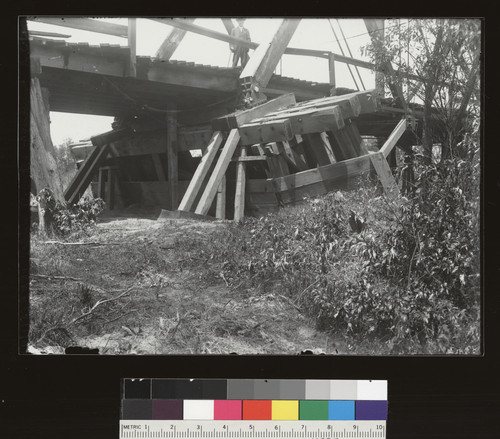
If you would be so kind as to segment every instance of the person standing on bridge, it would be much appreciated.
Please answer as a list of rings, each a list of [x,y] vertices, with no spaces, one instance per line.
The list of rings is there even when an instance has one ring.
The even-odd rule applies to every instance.
[[[238,61],[241,60],[241,66],[244,68],[249,58],[248,52],[250,48],[239,46],[241,45],[230,43],[230,49],[233,53],[233,67],[236,67],[238,65]],[[244,27],[245,18],[240,18],[236,20],[239,25],[231,30],[231,36],[233,37],[242,39],[251,42],[249,30]]]

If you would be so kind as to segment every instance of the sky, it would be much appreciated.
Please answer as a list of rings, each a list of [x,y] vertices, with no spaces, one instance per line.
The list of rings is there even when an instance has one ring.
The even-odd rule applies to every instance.
[[[369,43],[370,39],[362,19],[316,19],[302,19],[288,46],[293,47],[330,51],[352,57],[369,61],[361,52],[361,47]],[[50,112],[51,136],[54,144],[59,145],[69,138],[76,142],[111,129],[112,118],[108,117],[54,112]],[[229,67],[231,53],[227,43],[188,32],[172,57],[172,59],[223,67]],[[328,82],[328,60],[319,58],[290,55],[284,55],[274,72],[290,77],[319,82]],[[144,18],[137,18],[137,55],[154,57],[157,50],[173,27]],[[127,45],[127,39],[62,27],[28,21],[28,29],[42,31],[54,32],[71,35],[66,41],[71,42],[86,42],[92,45],[103,43]],[[252,41],[260,44],[268,42],[281,22],[280,18],[248,18],[244,26],[249,30]],[[357,89],[346,64],[336,62],[336,86]],[[225,28],[220,18],[197,18],[194,24],[226,34]],[[374,73],[366,69],[358,68],[365,89],[374,88]],[[107,18],[101,20],[119,24],[127,24],[128,18]],[[351,66],[359,87],[363,89],[354,67]],[[332,25],[340,41],[340,48],[332,29]],[[342,32],[346,38],[349,49],[344,42]]]

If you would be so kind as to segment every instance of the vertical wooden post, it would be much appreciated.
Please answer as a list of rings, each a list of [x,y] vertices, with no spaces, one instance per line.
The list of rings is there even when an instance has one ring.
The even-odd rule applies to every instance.
[[[165,182],[167,180],[161,161],[160,155],[157,153],[153,154],[152,153],[152,158],[156,173],[159,181]]]
[[[331,91],[331,95],[335,94],[336,83],[335,74],[335,57],[333,53],[329,53],[329,60],[328,58],[329,66],[329,83],[332,87]]]
[[[108,210],[113,210],[114,206],[115,184],[115,171],[116,171],[115,167],[109,166],[104,168],[107,174],[106,190],[105,197],[106,206]]]
[[[136,75],[136,18],[128,18],[128,29],[127,27],[128,34],[128,44],[130,51],[130,70],[129,75],[135,77]]]
[[[168,182],[170,201],[170,207],[172,211],[177,209],[178,205],[178,162],[177,139],[177,122],[176,107],[175,103],[169,103],[167,107],[168,108],[167,119],[167,148],[168,170]]]
[[[234,221],[240,221],[244,217],[245,199],[246,168],[245,167],[246,165],[244,161],[240,161],[242,162],[237,162],[237,168],[236,185],[235,198]],[[245,146],[242,146],[241,149],[240,157],[246,157],[247,153]]]
[[[217,192],[216,205],[216,218],[219,219],[225,219],[226,196],[226,176],[224,175],[220,184]]]
[[[98,197],[104,200],[105,189],[105,185],[104,176],[105,175],[104,170],[103,168],[99,168],[98,179],[98,189],[97,191]]]

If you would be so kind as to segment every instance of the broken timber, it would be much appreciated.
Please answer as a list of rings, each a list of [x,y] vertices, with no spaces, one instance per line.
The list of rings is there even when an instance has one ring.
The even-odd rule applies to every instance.
[[[241,220],[246,213],[261,214],[275,210],[279,205],[295,204],[306,198],[325,194],[335,189],[351,188],[359,176],[370,172],[371,166],[375,170],[387,195],[396,197],[399,190],[390,170],[386,158],[406,130],[406,118],[399,122],[378,153],[369,153],[356,125],[356,115],[378,112],[381,108],[376,90],[324,98],[296,104],[292,95],[285,95],[259,106],[223,117],[212,121],[212,128],[221,130],[215,132],[180,204],[179,210],[190,211],[200,215],[207,215],[217,195],[216,217],[222,219],[226,217],[226,186],[229,181],[236,186],[234,193],[234,220]],[[248,179],[247,164],[263,168],[268,178],[264,180]],[[236,162],[236,180],[229,178],[227,173],[231,162]],[[222,138],[228,135],[221,150]],[[203,191],[196,206],[194,202]]]

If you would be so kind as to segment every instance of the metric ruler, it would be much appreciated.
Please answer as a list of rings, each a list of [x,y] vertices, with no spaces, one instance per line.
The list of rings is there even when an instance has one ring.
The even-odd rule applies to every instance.
[[[338,421],[334,420],[326,421],[297,420],[291,421],[243,421],[195,420],[191,421],[183,420],[178,421],[170,420],[120,420],[120,439],[129,439],[142,438],[146,439],[163,438],[177,439],[182,438],[233,438],[237,439],[250,438],[268,439],[273,438],[343,438],[357,439],[366,438],[386,438],[386,421],[370,421],[360,420]]]

